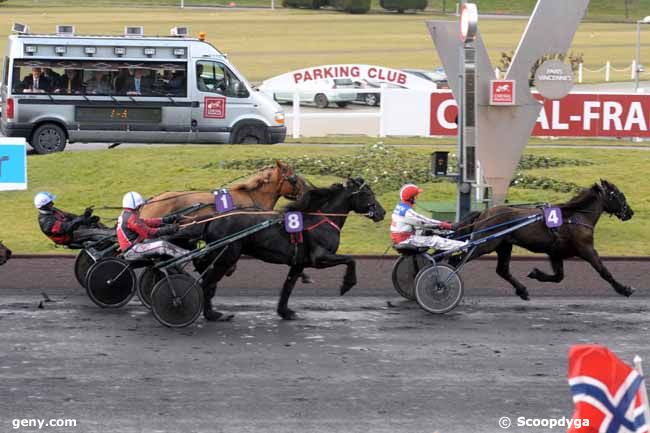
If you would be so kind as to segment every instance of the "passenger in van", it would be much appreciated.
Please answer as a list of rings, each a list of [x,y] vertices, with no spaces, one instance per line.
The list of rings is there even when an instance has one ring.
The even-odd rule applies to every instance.
[[[151,95],[153,86],[153,81],[151,77],[145,75],[146,71],[143,69],[136,69],[133,76],[128,82],[127,95]]]
[[[83,81],[81,75],[78,70],[74,69],[66,69],[64,75],[62,76],[60,84],[55,91],[56,93],[79,94],[83,92]]]
[[[50,68],[43,68],[42,72],[42,76],[46,77],[49,80],[51,89],[55,89],[59,87],[62,77],[62,76],[54,71]]]
[[[185,94],[186,84],[186,78],[183,70],[174,71],[171,77],[167,83],[167,89],[168,93],[175,95],[181,95]]]
[[[42,69],[37,67],[33,67],[31,73],[31,74],[25,77],[21,83],[20,87],[23,93],[48,93],[51,89],[51,84],[49,79],[42,74]]]
[[[95,94],[106,95],[112,93],[112,88],[110,84],[109,80],[104,71],[99,71],[95,71],[93,78],[86,82],[86,93],[91,94]]]
[[[196,77],[197,87],[199,91],[206,92],[210,92],[212,91],[208,86],[205,81],[202,75],[203,73],[203,66],[201,63],[197,63],[196,68]]]
[[[127,91],[129,82],[132,74],[128,69],[124,68],[120,69],[117,75],[114,79],[113,83],[115,90],[116,94],[124,95]]]

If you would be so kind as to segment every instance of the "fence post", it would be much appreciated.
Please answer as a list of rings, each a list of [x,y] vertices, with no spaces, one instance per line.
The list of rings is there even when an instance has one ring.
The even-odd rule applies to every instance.
[[[578,83],[582,83],[583,81],[583,63],[579,63],[578,68]]]
[[[379,117],[379,137],[383,138],[385,135],[384,115],[385,111],[384,108],[385,100],[384,98],[385,94],[386,84],[382,83],[380,87],[380,94]]]
[[[293,98],[293,103],[292,126],[292,138],[296,139],[300,138],[300,97],[298,89],[294,89]]]
[[[636,59],[634,59],[632,60],[631,69],[631,79],[634,80],[636,76],[637,71],[635,70],[637,69],[636,64]]]
[[[184,0],[181,0],[180,4],[180,8],[183,9],[184,7]]]
[[[274,10],[275,8],[275,0],[271,0],[271,10]]]
[[[500,77],[500,70],[497,66],[495,69],[495,75],[496,79],[499,79]]]
[[[611,68],[611,64],[610,61],[607,61],[605,67],[605,81],[608,82],[610,81]]]

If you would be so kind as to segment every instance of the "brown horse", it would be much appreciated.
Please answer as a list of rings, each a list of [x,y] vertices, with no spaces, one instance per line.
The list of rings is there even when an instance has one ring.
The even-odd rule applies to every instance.
[[[4,264],[11,258],[12,252],[9,248],[7,248],[0,240],[0,266]]]
[[[234,184],[227,188],[233,199],[234,205],[238,208],[255,208],[265,210],[272,210],[281,196],[290,200],[294,200],[304,193],[308,188],[307,184],[300,176],[296,175],[291,167],[280,161],[276,161],[276,165],[265,168],[245,181]],[[190,207],[197,203],[214,205],[215,197],[211,192],[166,192],[149,199],[142,209],[140,215],[144,218],[150,218],[161,217]],[[195,217],[206,216],[214,213],[214,206],[206,206],[190,214]]]
[[[614,184],[602,180],[589,188],[585,189],[569,201],[558,206],[562,211],[563,225],[554,230],[547,228],[543,220],[533,223],[504,236],[497,238],[477,247],[469,259],[496,251],[498,256],[496,273],[512,284],[519,296],[525,300],[529,300],[528,289],[510,273],[510,263],[513,244],[536,253],[546,253],[550,258],[553,274],[548,274],[536,268],[527,276],[538,281],[560,283],[564,277],[563,260],[578,256],[586,261],[607,281],[612,285],[616,292],[624,296],[630,296],[635,290],[616,281],[602,262],[594,246],[594,236],[595,226],[604,212],[613,215],[623,221],[629,220],[635,214],[628,204],[625,196]],[[486,229],[486,228],[543,212],[540,208],[529,208],[498,206],[482,212],[474,212],[458,224],[459,228],[455,237]],[[479,239],[505,228],[501,227],[475,235],[470,239]],[[460,263],[463,257],[457,256],[450,260],[451,265]]]

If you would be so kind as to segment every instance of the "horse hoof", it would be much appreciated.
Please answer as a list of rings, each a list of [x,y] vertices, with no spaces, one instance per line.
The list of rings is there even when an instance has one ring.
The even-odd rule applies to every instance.
[[[230,321],[234,318],[234,314],[226,314],[219,312],[209,310],[211,311],[206,311],[204,312],[204,316],[207,321],[213,322],[217,322],[217,321],[221,322]]]
[[[343,285],[340,290],[340,296],[342,296],[350,290],[354,285],[354,284],[350,285]]]
[[[537,268],[534,268],[527,276],[528,278],[533,279],[538,279],[538,275],[539,271]]]
[[[622,296],[629,297],[637,290],[631,287],[624,287],[623,289],[618,292],[618,293],[622,295]]]
[[[302,283],[305,284],[313,284],[314,282],[314,281],[311,277],[307,276],[303,276],[301,280]]]
[[[524,292],[517,291],[516,293],[521,299],[525,301],[529,301],[530,299],[529,293],[526,291],[522,291]]]
[[[285,320],[296,320],[298,317],[294,310],[287,310],[285,311],[278,311],[278,313],[284,321]]]

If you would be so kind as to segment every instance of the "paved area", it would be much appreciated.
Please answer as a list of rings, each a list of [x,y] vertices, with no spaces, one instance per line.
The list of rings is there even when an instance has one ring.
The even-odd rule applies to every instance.
[[[438,432],[443,433],[496,432],[499,417],[510,416],[515,432],[548,431],[542,428],[516,427],[517,418],[559,418],[570,415],[572,406],[566,380],[567,352],[571,343],[605,343],[627,360],[637,353],[648,357],[649,298],[627,302],[618,298],[546,298],[525,305],[513,298],[469,297],[456,311],[444,316],[429,315],[411,303],[380,297],[300,297],[293,303],[303,319],[291,322],[281,321],[274,313],[274,297],[230,297],[220,300],[228,310],[239,312],[235,320],[228,323],[198,323],[181,331],[163,328],[136,300],[122,310],[100,310],[81,294],[56,295],[39,310],[40,293],[34,290],[3,296],[0,302],[2,328],[0,362],[0,430],[12,432],[11,421],[22,418],[61,418],[77,420],[77,428],[46,428],[40,431],[93,433],[213,432]]]
[[[561,285],[530,285],[533,300],[526,303],[511,295],[506,285],[493,276],[493,261],[472,262],[463,274],[468,288],[465,300],[455,311],[443,316],[433,316],[393,294],[388,278],[391,260],[359,259],[360,285],[344,297],[335,296],[343,270],[311,272],[318,284],[298,287],[291,302],[301,320],[282,322],[274,312],[284,268],[243,259],[235,275],[219,289],[218,308],[238,314],[232,323],[208,323],[201,319],[191,327],[175,331],[161,326],[136,299],[121,310],[103,310],[93,305],[72,277],[72,260],[67,258],[28,260],[17,258],[0,267],[0,431],[36,431],[100,433],[329,432],[397,432],[456,433],[501,431],[497,423],[502,416],[511,417],[514,432],[543,432],[549,429],[517,426],[520,418],[560,418],[571,415],[572,407],[566,377],[568,347],[577,343],[601,343],[630,361],[635,353],[649,358],[650,299],[647,295],[647,261],[625,262],[607,261],[609,268],[624,281],[640,288],[632,299],[618,297],[581,262],[567,262],[568,279]],[[77,428],[12,428],[13,419],[76,419]],[[538,261],[515,261],[512,268],[517,276],[542,263]],[[44,301],[43,291],[52,302]]]

